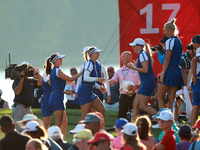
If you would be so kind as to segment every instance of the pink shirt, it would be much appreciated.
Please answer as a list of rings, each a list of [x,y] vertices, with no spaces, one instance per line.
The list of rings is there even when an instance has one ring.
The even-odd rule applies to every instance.
[[[114,139],[112,142],[112,148],[115,149],[121,149],[119,148],[123,147],[122,141],[120,140],[122,140],[122,136],[118,136],[115,138]]]
[[[140,80],[138,71],[137,71],[130,69],[124,65],[125,66],[123,66],[118,70],[116,72],[112,78],[112,80],[116,81],[117,83],[119,80],[120,86],[119,88],[120,94],[127,94],[122,88],[122,80],[131,81],[136,85],[140,84]],[[135,90],[136,94],[138,90]]]

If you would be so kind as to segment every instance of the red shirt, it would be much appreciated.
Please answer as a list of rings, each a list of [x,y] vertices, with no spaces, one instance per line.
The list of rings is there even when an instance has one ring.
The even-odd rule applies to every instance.
[[[176,139],[174,133],[176,131],[171,131],[167,132],[167,133],[163,135],[163,137],[161,141],[161,144],[165,146],[165,150],[176,150]]]

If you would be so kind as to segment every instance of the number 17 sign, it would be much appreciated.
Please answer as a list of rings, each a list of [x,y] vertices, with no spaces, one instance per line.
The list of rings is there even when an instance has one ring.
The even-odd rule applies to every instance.
[[[132,51],[132,49],[128,44],[136,38],[142,38],[151,46],[156,46],[160,43],[160,39],[163,37],[164,33],[163,28],[165,23],[169,21],[173,18],[177,18],[176,24],[179,31],[178,35],[183,45],[183,50],[186,51],[186,45],[191,42],[191,38],[195,35],[200,34],[200,0],[118,0],[119,10],[119,17],[120,21],[119,28],[119,51],[120,53],[126,50]],[[136,54],[133,53],[133,58],[136,59]]]

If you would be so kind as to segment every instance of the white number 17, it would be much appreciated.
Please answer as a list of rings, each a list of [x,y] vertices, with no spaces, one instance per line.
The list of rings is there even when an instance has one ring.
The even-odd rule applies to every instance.
[[[152,28],[153,17],[152,13],[153,9],[153,4],[148,4],[147,6],[140,10],[140,15],[142,15],[146,13],[146,28],[141,28],[140,30],[140,34],[152,34],[159,33],[159,28]],[[176,15],[180,8],[180,3],[175,3],[173,4],[162,4],[162,10],[173,10],[170,16],[169,17],[168,21],[172,20],[171,19],[176,17]]]

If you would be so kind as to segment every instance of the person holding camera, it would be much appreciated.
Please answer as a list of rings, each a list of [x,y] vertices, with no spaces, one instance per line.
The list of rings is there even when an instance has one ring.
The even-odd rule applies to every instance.
[[[15,78],[12,87],[13,88],[15,95],[14,100],[14,104],[12,109],[12,113],[13,117],[16,127],[16,129],[20,132],[24,129],[20,128],[16,122],[23,119],[24,115],[28,114],[32,114],[31,108],[30,107],[32,104],[34,100],[34,88],[38,88],[37,87],[42,85],[42,77],[37,71],[34,67],[27,62],[22,62],[20,66],[27,66],[26,69],[22,70],[20,73],[20,74],[19,78]],[[35,75],[37,76],[38,80],[28,78],[28,75],[31,70],[32,70]]]
[[[177,31],[177,27],[175,24],[175,19],[172,19],[172,20],[164,24],[164,33],[168,39],[165,43],[165,58],[161,74],[160,81],[159,85],[158,86],[157,97],[159,105],[159,109],[164,108],[165,108],[165,105],[164,98],[166,94],[167,93],[168,93],[169,107],[172,108],[175,96],[177,89],[177,87],[181,87],[184,85],[182,75],[182,71],[180,66],[182,53],[182,44],[178,37],[176,36],[175,35]]]

